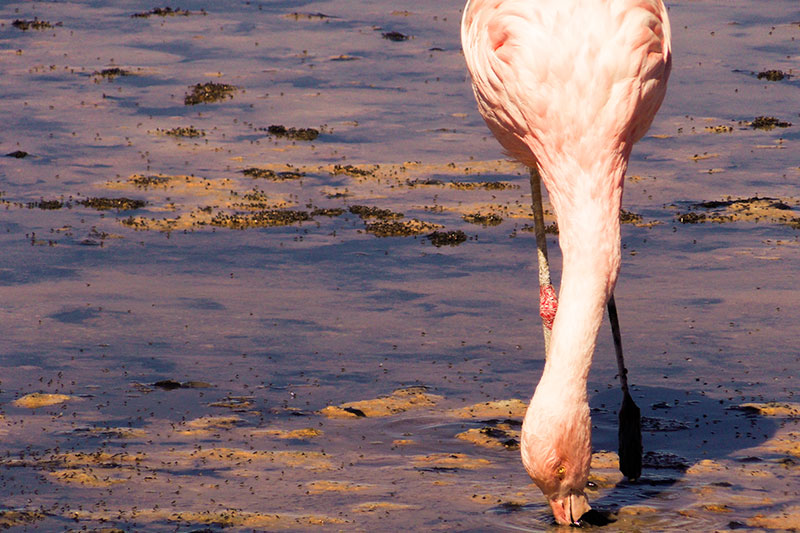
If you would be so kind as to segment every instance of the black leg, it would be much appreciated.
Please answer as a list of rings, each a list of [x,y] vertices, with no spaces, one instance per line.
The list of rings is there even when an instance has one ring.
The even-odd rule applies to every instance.
[[[614,342],[618,367],[620,382],[623,394],[623,401],[619,413],[619,428],[618,435],[619,457],[619,467],[624,476],[632,480],[640,478],[642,467],[642,443],[640,410],[630,395],[627,380],[627,370],[624,363],[621,340],[621,336],[615,300],[612,293],[607,304]]]

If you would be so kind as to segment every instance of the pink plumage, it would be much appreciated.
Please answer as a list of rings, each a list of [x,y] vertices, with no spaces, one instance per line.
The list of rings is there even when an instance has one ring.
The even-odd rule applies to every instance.
[[[559,300],[544,371],[527,411],[522,428],[522,458],[527,471],[545,495],[559,524],[575,523],[589,507],[584,493],[591,457],[591,431],[586,384],[604,307],[615,286],[620,266],[620,238],[619,217],[624,176],[633,144],[646,133],[664,97],[671,61],[669,20],[662,0],[468,0],[462,22],[462,43],[480,113],[507,153],[528,166],[538,168],[556,214],[563,262]]]

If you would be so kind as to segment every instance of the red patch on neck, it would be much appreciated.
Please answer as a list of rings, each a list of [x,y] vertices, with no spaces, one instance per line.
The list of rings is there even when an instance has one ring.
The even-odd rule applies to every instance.
[[[548,329],[552,329],[558,306],[556,293],[554,287],[550,284],[540,286],[540,315],[544,324]]]

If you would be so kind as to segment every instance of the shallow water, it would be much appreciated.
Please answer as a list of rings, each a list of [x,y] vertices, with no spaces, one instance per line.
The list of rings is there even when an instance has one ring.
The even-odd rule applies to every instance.
[[[394,2],[240,2],[217,8],[194,1],[181,4],[190,15],[130,17],[160,6],[131,2],[6,3],[0,9],[1,153],[28,152],[26,158],[0,157],[0,413],[2,523],[24,531],[116,527],[125,530],[380,530],[539,531],[554,525],[512,447],[519,410],[506,406],[465,419],[457,409],[485,402],[529,398],[543,363],[533,234],[527,231],[528,182],[524,170],[505,160],[476,112],[458,42],[459,1],[399,7]],[[625,209],[643,218],[623,226],[624,264],[616,292],[634,395],[646,418],[645,450],[650,453],[641,482],[622,483],[611,455],[596,455],[591,502],[611,523],[597,529],[669,531],[799,527],[798,411],[758,413],[732,409],[744,403],[796,402],[798,350],[796,275],[800,264],[798,178],[798,77],[769,82],[755,75],[768,69],[796,70],[800,12],[789,2],[670,2],[675,58],[668,96],[651,130],[634,151],[626,182]],[[602,331],[590,380],[597,452],[615,449],[615,367],[610,332]],[[349,206],[382,208],[468,237],[462,244],[434,246],[424,225],[417,236],[379,237]],[[284,225],[230,230],[225,224],[270,209],[311,212],[325,207],[345,212]],[[214,81],[239,88],[218,102],[184,105],[193,85]],[[327,406],[378,398],[408,387],[388,404],[397,412],[379,417],[387,401],[359,404],[335,419],[320,412]],[[143,208],[99,210],[80,203],[94,197],[145,200]],[[320,130],[314,141],[280,139],[265,130],[272,125]],[[240,171],[252,167],[304,173],[297,179],[252,178]],[[52,405],[33,408],[14,402],[31,393],[64,394]],[[747,126],[757,116],[772,116],[795,125],[766,131]],[[768,205],[697,206],[702,202],[769,197]],[[164,130],[192,126],[206,134],[199,137],[164,136]],[[498,225],[471,224],[462,216],[501,215]],[[46,20],[51,28],[21,30],[12,22]],[[457,436],[472,429],[495,437],[476,443]],[[719,216],[694,224],[680,222],[679,215]],[[381,37],[392,30],[411,37],[398,43]],[[114,78],[99,73],[114,66],[127,72]],[[551,258],[560,264],[556,241],[551,236]]]

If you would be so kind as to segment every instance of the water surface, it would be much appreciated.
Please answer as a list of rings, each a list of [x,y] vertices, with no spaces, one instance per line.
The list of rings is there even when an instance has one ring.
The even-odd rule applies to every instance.
[[[167,531],[206,527],[212,530],[544,530],[554,527],[546,506],[525,473],[513,444],[521,403],[529,399],[543,364],[534,248],[526,171],[506,160],[476,112],[458,42],[461,2],[403,5],[381,2],[185,2],[176,16],[159,16],[144,2],[17,2],[0,7],[1,153],[26,152],[26,157],[0,157],[0,373],[2,518],[19,530],[100,529]],[[647,465],[640,483],[622,483],[613,462],[617,402],[611,332],[602,330],[589,384],[596,425],[593,505],[613,520],[604,530],[790,529],[798,527],[800,480],[796,400],[798,357],[798,161],[797,52],[800,12],[793,1],[670,2],[675,58],[668,96],[648,136],[636,146],[626,181],[625,209],[639,216],[623,226],[624,265],[616,293],[631,379],[646,421]],[[380,219],[358,216],[353,205],[389,210],[383,223],[417,221],[399,229],[416,235],[380,237]],[[219,101],[186,105],[194,86],[212,82],[237,88]],[[268,133],[271,125],[320,131],[314,140],[294,140]],[[32,408],[16,401],[31,393],[63,394],[51,405]],[[732,408],[770,401],[791,408],[762,414]],[[748,125],[760,115],[795,124],[763,131]],[[463,243],[434,245],[428,234],[463,231]],[[392,395],[391,400],[324,412],[327,407]],[[494,409],[465,417],[459,409],[497,400]],[[757,77],[769,68],[793,74],[778,82]],[[50,27],[21,29],[15,21],[47,21]],[[243,174],[248,167],[271,170],[273,178]],[[493,226],[469,215],[500,216]],[[551,236],[551,259],[560,264],[556,240]],[[102,211],[94,197],[119,202]]]

